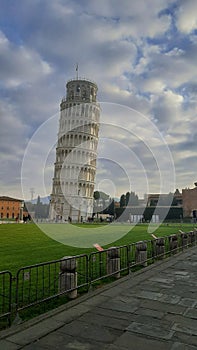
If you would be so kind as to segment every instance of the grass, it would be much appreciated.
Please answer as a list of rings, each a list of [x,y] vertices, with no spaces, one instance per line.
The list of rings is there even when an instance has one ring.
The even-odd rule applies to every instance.
[[[60,243],[50,238],[46,235],[34,224],[2,224],[0,227],[0,271],[9,269],[13,273],[23,266],[29,265],[61,258],[66,255],[73,255],[80,254],[86,252],[82,249],[79,249],[71,247],[67,247]]]
[[[18,269],[25,266],[57,259],[61,259],[63,256],[83,254],[88,254],[95,250],[92,243],[99,243],[104,247],[126,245],[137,241],[151,239],[151,235],[147,232],[148,224],[143,224],[137,225],[130,230],[129,226],[125,228],[124,224],[113,227],[111,224],[112,232],[114,229],[114,236],[110,231],[109,236],[107,231],[102,235],[102,231],[105,230],[106,226],[100,225],[91,225],[87,224],[79,225],[64,225],[64,230],[68,230],[68,227],[77,227],[81,230],[77,231],[70,239],[72,232],[65,235],[69,237],[68,242],[74,243],[75,246],[62,244],[51,238],[40,230],[41,229],[35,224],[29,224],[4,224],[0,225],[0,271],[8,270],[15,274]],[[153,233],[158,237],[160,237],[176,233],[180,230],[187,231],[193,229],[193,224],[168,224],[163,224]],[[55,230],[59,229],[60,225],[50,225],[51,229]],[[128,230],[129,232],[124,235],[121,233]],[[85,248],[86,242],[88,242],[88,248]],[[80,243],[83,241],[84,245]],[[124,231],[121,231],[123,227]]]

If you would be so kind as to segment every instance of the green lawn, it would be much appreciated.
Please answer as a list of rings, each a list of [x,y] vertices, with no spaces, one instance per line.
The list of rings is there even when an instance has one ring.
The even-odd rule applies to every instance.
[[[79,225],[70,225],[66,224],[60,225],[50,225],[50,230],[57,232],[57,238],[61,227],[64,231],[64,236],[70,238],[64,242],[75,242],[74,246],[62,244],[56,241],[45,234],[34,224],[0,224],[0,271],[9,270],[14,274],[20,267],[61,258],[68,255],[76,255],[84,253],[90,254],[90,252],[95,250],[92,243],[98,243],[105,247],[124,245],[137,241],[151,239],[151,234],[146,232],[149,225],[141,224],[134,227],[130,230],[131,227],[120,224],[113,227],[113,225],[108,225],[110,238],[108,235],[108,228],[103,225],[91,225],[87,224]],[[183,225],[178,224],[163,224],[153,233],[158,237],[160,237],[176,233],[180,230],[187,231],[193,229],[193,224],[181,224]],[[74,233],[69,233],[69,229],[73,227]],[[123,235],[124,231],[129,231],[127,234]],[[89,248],[85,248],[85,243],[88,242],[87,247]],[[83,241],[84,245],[80,243]]]

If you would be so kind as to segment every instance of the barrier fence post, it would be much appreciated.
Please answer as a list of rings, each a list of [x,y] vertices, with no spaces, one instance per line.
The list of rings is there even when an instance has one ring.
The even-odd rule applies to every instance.
[[[197,243],[197,229],[195,228],[193,232],[194,234],[194,245],[196,245]]]
[[[193,245],[195,242],[195,232],[194,231],[190,231],[188,234],[188,243],[189,245]]]
[[[182,248],[187,247],[188,241],[188,234],[186,232],[182,232],[181,235],[181,242]]]
[[[77,266],[76,258],[74,257],[64,256],[66,257],[63,257],[60,263],[59,283],[59,291],[61,292],[65,292],[71,290],[68,294],[69,299],[75,299],[77,296],[77,274],[76,270]]]
[[[176,234],[172,234],[174,235],[169,236],[170,248],[171,253],[174,252],[172,253],[176,253],[178,246],[178,238]]]
[[[107,250],[107,274],[111,275],[113,274],[116,279],[120,278],[120,255],[119,248],[115,247],[112,247]],[[118,273],[115,273],[116,272]]]
[[[145,267],[147,266],[147,243],[143,241],[140,241],[136,243],[136,263],[139,264],[140,264]]]
[[[157,240],[156,238],[155,245],[155,249],[156,257],[161,258],[159,259],[164,259],[165,255],[165,239],[163,238],[158,238]]]

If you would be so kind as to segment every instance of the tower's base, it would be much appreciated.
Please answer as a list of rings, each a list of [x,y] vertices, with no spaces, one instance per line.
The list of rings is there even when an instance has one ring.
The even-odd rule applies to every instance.
[[[84,203],[78,206],[73,206],[66,201],[65,202],[60,204],[51,202],[50,205],[49,217],[51,221],[56,222],[81,222],[88,221],[91,217],[92,219],[93,209],[93,200],[89,198],[88,200],[86,199],[85,198]]]

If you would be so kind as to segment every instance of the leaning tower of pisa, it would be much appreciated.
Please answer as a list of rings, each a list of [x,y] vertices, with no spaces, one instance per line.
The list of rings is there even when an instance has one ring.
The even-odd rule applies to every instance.
[[[54,174],[50,206],[50,219],[58,221],[69,221],[78,222],[92,216],[93,206],[94,180],[95,182],[97,151],[100,112],[100,108],[97,102],[97,85],[89,80],[84,79],[78,78],[67,81],[66,90],[66,97],[62,99],[60,106],[60,116],[58,138],[56,150],[56,157],[54,169]]]

